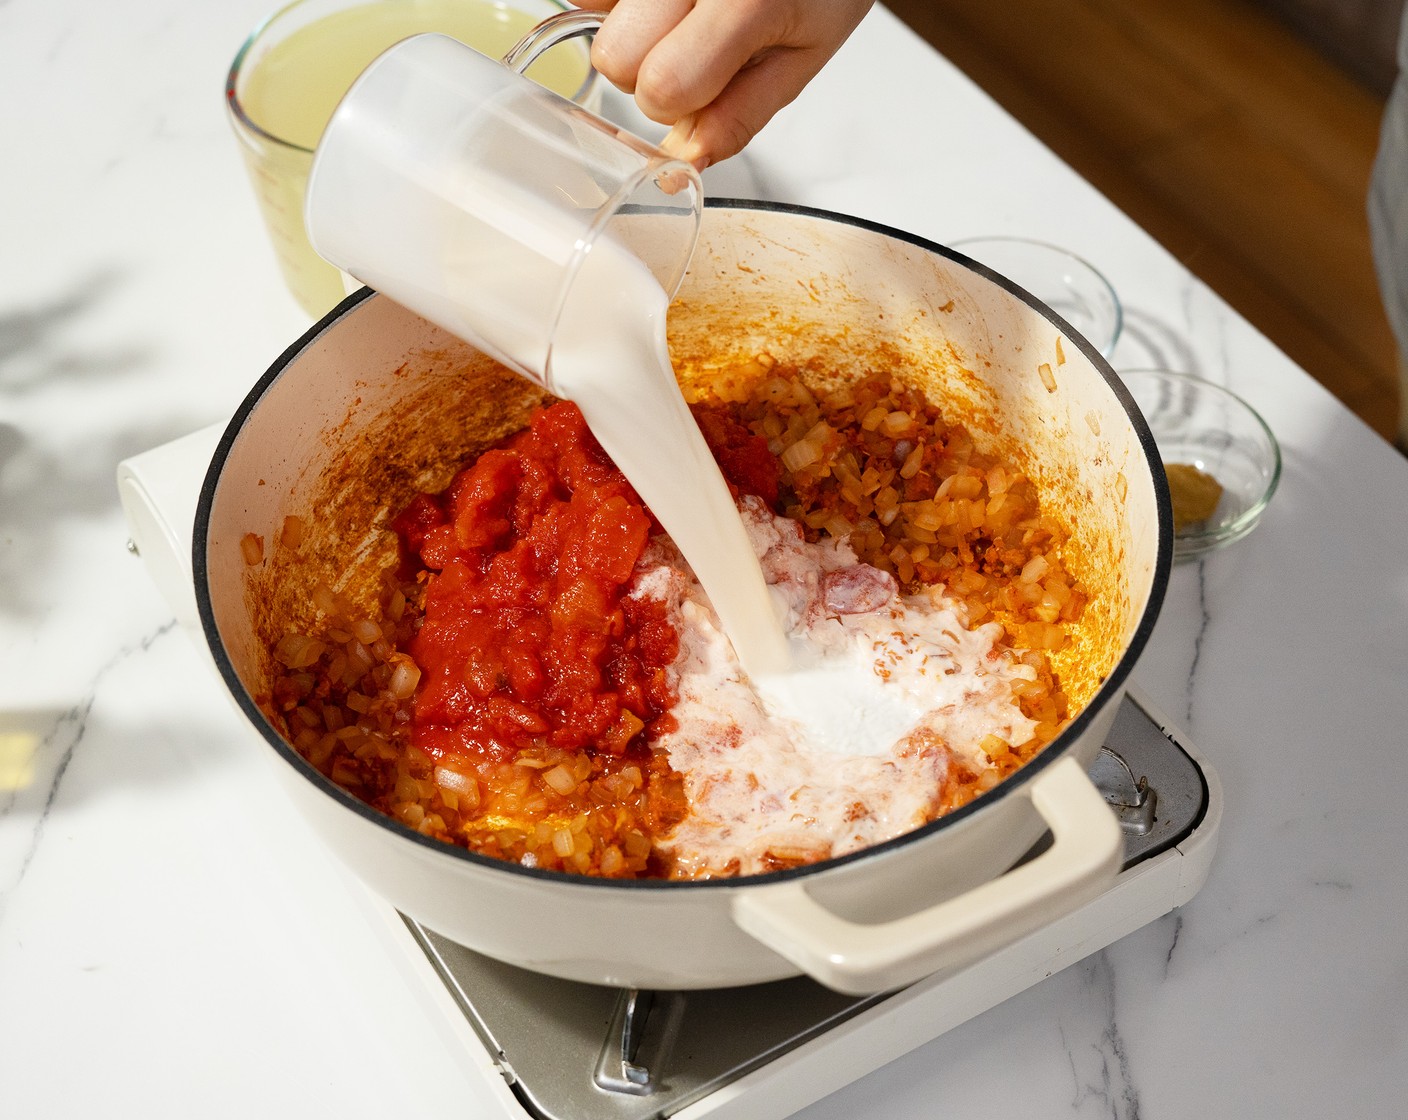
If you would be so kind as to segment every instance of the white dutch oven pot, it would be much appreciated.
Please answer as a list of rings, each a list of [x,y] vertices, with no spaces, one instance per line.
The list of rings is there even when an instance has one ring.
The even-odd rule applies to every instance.
[[[794,207],[733,203],[708,208],[692,269],[670,313],[671,346],[683,379],[768,351],[783,359],[814,359],[838,377],[898,368],[970,425],[978,440],[1001,440],[1074,527],[1068,560],[1095,595],[1074,648],[1059,655],[1065,686],[1084,705],[1061,736],[1026,767],[967,806],[901,838],[809,867],[723,882],[606,881],[519,867],[435,842],[379,814],[321,776],[285,743],[260,706],[268,691],[271,643],[291,625],[312,625],[309,591],[321,581],[357,593],[396,555],[385,519],[418,490],[443,488],[463,459],[519,426],[542,391],[386,299],[365,291],[350,298],[283,355],[252,390],[220,441],[200,497],[193,560],[199,613],[215,662],[236,702],[263,737],[297,807],[337,854],[378,893],[424,925],[475,950],[527,968],[576,980],[632,987],[689,988],[740,985],[804,973],[845,992],[882,991],[974,961],[1068,912],[1109,885],[1121,860],[1122,841],[1115,819],[1085,775],[1118,706],[1129,671],[1151,631],[1169,574],[1172,526],[1165,481],[1144,422],[1108,365],[1049,311],[1014,286],[950,250],[867,223]],[[289,514],[313,525],[312,538],[295,558],[272,546]],[[250,532],[268,541],[263,562],[249,566],[239,543]],[[1038,857],[1008,870],[1048,832],[1052,842]]]

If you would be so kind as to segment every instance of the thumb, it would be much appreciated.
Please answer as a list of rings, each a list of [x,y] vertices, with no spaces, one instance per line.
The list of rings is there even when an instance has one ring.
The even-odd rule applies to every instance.
[[[705,107],[680,119],[661,143],[661,147],[674,157],[694,164],[699,170],[733,156],[743,149],[777,112],[796,98],[833,52],[810,48],[776,48],[761,55],[734,76],[716,98]]]

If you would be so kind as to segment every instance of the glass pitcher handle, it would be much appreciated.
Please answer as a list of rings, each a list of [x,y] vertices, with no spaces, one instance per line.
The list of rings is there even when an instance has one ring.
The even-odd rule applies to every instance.
[[[540,22],[502,57],[502,64],[522,74],[542,53],[558,43],[570,38],[595,32],[605,19],[606,13],[601,11],[574,9],[552,15]]]

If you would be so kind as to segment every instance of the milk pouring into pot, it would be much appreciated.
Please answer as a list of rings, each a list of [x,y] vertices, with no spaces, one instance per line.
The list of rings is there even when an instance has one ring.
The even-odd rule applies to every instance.
[[[310,182],[306,222],[314,245],[331,262],[579,406],[592,433],[669,535],[705,594],[732,651],[704,658],[712,674],[674,714],[707,741],[706,727],[740,727],[775,717],[787,726],[783,747],[808,754],[873,755],[881,769],[936,703],[983,713],[1005,705],[1018,719],[1004,733],[1019,742],[1026,730],[1008,686],[1023,670],[993,662],[991,631],[968,643],[951,613],[936,628],[901,604],[892,580],[870,609],[878,611],[876,632],[824,616],[829,606],[803,590],[823,578],[819,565],[855,563],[854,555],[798,561],[775,548],[767,559],[768,519],[745,521],[676,384],[666,343],[667,308],[693,248],[699,221],[699,181],[692,169],[450,39],[421,35],[386,52],[354,85],[323,137]],[[702,787],[713,767],[733,768],[738,762],[715,751],[691,763]],[[745,688],[742,707],[720,700],[726,681]],[[796,787],[797,780],[777,770],[779,788]],[[845,813],[845,805],[810,815]],[[772,764],[759,758],[755,775]]]
[[[852,632],[819,645],[816,631],[799,625],[805,604],[789,602],[785,578],[797,564],[774,563],[767,582],[758,560],[771,526],[752,516],[750,533],[677,384],[666,343],[667,297],[659,282],[637,257],[611,236],[596,240],[566,294],[553,336],[547,380],[554,392],[578,405],[597,440],[679,548],[719,618],[723,633],[768,715],[788,720],[809,751],[882,756],[941,698],[959,684],[976,713],[994,716],[988,726],[1003,726],[992,696],[974,680],[991,646],[991,636],[944,663],[943,677],[890,665],[884,682],[874,669],[877,654],[903,632],[931,652],[953,644],[937,632],[963,633],[962,623],[949,613],[936,628],[911,617],[900,621],[885,612],[873,632]],[[556,282],[555,267],[545,256],[517,256],[510,276],[501,267],[502,222],[528,219],[499,210],[499,228],[446,215],[446,288],[458,297],[459,330],[471,338],[491,337],[520,364],[543,363],[540,344],[530,330],[512,338],[504,327],[517,321],[511,308],[524,306]],[[697,706],[711,707],[721,680],[700,686]],[[495,297],[488,301],[475,276],[494,276]],[[701,773],[711,761],[700,757],[691,769]],[[752,761],[755,773],[769,769],[765,760]],[[746,722],[746,716],[733,712],[730,722]]]

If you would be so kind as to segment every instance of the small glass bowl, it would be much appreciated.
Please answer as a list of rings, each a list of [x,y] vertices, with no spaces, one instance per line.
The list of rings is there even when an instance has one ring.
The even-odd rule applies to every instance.
[[[1103,274],[1079,256],[1051,244],[1022,238],[1002,236],[967,238],[952,242],[951,246],[1025,289],[1068,323],[1073,329],[1107,358],[1111,356],[1123,326],[1122,305],[1113,287]]]
[[[1282,468],[1279,444],[1264,420],[1247,402],[1221,386],[1189,374],[1160,370],[1132,370],[1119,373],[1147,421],[1167,471],[1181,463],[1213,477],[1223,488],[1214,510],[1207,518],[1175,528],[1174,562],[1186,561],[1234,543],[1252,532],[1275,492]]]

